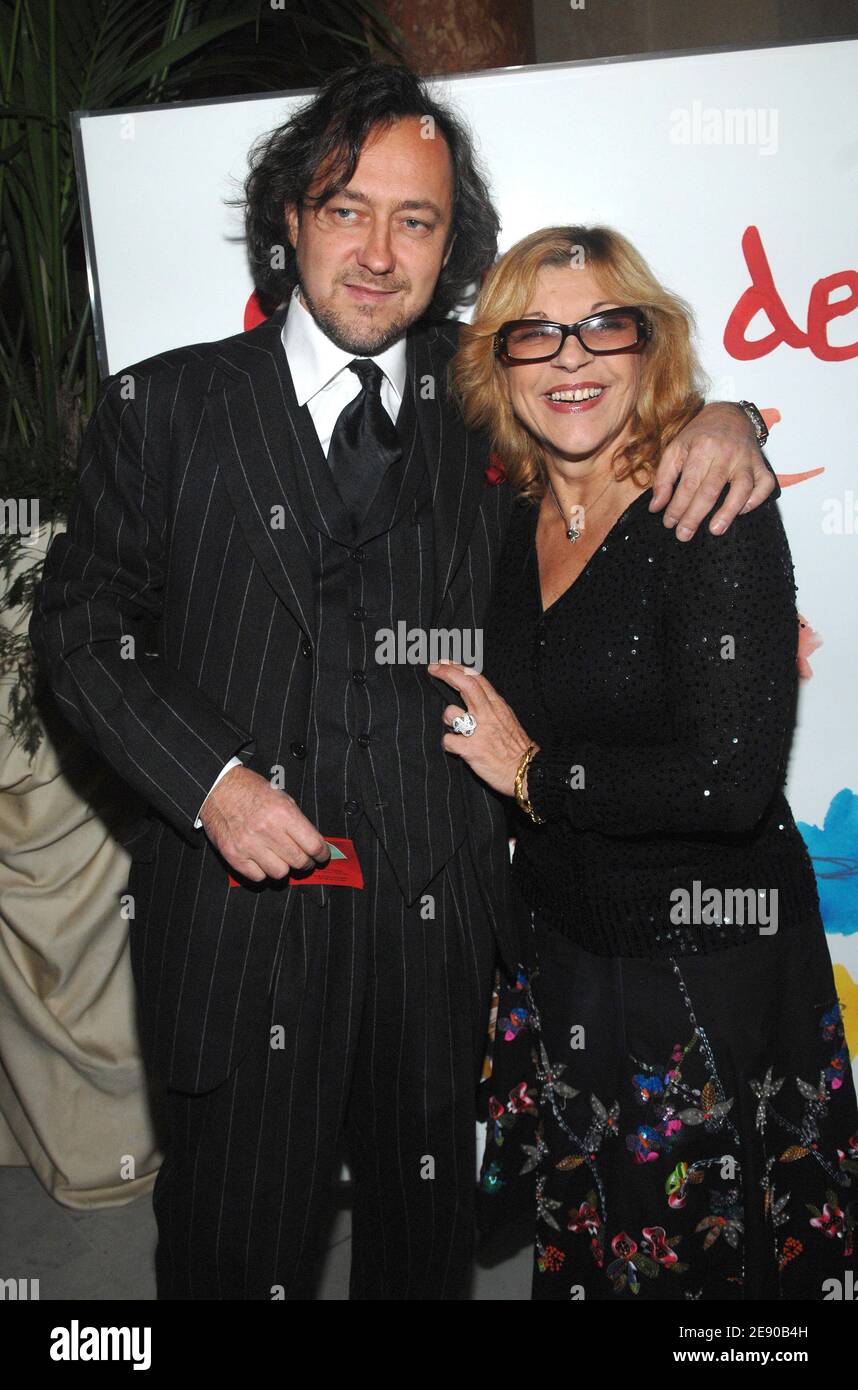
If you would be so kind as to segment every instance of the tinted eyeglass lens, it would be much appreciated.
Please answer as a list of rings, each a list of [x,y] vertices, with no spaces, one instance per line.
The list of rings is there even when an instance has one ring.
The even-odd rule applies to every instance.
[[[581,337],[585,346],[596,351],[611,351],[634,346],[638,341],[640,330],[639,322],[633,314],[609,313],[597,317],[581,328]]]
[[[580,330],[584,346],[597,352],[610,352],[635,346],[644,336],[637,317],[628,313],[607,313],[595,317]],[[536,321],[514,327],[507,332],[505,347],[508,358],[516,360],[536,359],[550,356],[559,350],[562,334],[555,326]]]
[[[506,336],[506,351],[510,357],[518,359],[537,358],[550,355],[558,350],[563,334],[555,327],[535,322],[531,324],[521,325],[509,330]]]

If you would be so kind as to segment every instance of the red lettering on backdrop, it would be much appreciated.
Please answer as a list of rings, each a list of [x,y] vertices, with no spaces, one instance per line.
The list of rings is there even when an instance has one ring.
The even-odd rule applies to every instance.
[[[266,317],[259,302],[258,293],[255,289],[246,302],[244,313],[244,331],[248,331],[265,321]]]
[[[808,338],[815,355],[825,361],[843,361],[858,356],[858,343],[841,346],[829,345],[827,338],[827,324],[833,319],[850,313],[858,307],[858,272],[845,270],[817,281],[811,292],[808,315]],[[847,297],[831,303],[831,294],[840,287],[848,287],[849,293]]]
[[[789,315],[775,284],[758,229],[749,225],[742,238],[742,247],[752,284],[741,295],[726,324],[723,341],[726,350],[735,360],[753,360],[765,356],[782,343],[794,348],[808,348],[822,361],[843,361],[858,356],[858,342],[835,347],[827,340],[827,325],[833,319],[850,313],[858,307],[858,271],[847,270],[822,278],[814,284],[810,294],[806,332],[802,332]],[[745,335],[757,312],[765,312],[773,331],[760,339],[748,340]],[[850,290],[846,298],[832,304],[831,295],[840,287]]]

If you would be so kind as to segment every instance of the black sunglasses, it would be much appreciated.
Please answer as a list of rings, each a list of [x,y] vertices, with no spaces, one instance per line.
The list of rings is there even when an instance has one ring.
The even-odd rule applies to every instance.
[[[652,325],[646,314],[636,306],[607,310],[571,324],[562,324],[534,318],[508,321],[494,334],[494,355],[505,365],[548,361],[559,354],[569,336],[574,336],[585,350],[597,356],[640,351],[652,337]]]

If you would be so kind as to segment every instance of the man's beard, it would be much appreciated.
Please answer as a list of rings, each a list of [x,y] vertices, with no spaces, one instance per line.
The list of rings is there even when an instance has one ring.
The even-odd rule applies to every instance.
[[[338,348],[355,356],[375,356],[384,351],[402,338],[416,317],[409,318],[404,314],[396,318],[383,329],[373,329],[369,324],[361,336],[359,327],[346,322],[343,316],[334,310],[320,308],[313,302],[299,274],[298,283],[303,302],[318,326]]]

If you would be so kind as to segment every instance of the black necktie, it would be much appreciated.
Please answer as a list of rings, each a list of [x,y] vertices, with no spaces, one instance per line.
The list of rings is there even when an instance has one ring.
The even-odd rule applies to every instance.
[[[338,490],[356,528],[368,511],[383,476],[389,466],[401,457],[401,447],[395,426],[380,398],[380,386],[383,373],[374,361],[364,358],[356,358],[347,365],[361,378],[362,390],[344,408],[337,419],[331,439],[327,458]]]

